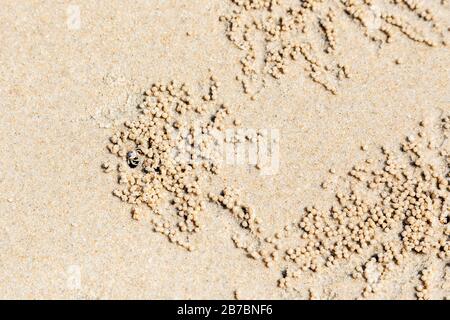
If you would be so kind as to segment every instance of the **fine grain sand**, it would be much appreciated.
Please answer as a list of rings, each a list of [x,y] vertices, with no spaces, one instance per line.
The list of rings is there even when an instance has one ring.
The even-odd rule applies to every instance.
[[[418,285],[425,283],[431,299],[450,297],[449,255],[421,254],[408,256],[400,268],[391,270],[387,279],[353,279],[346,263],[336,264],[310,277],[308,271],[291,285],[279,285],[286,271],[278,265],[268,268],[257,259],[250,259],[231,238],[243,230],[219,201],[209,201],[201,214],[202,227],[192,240],[195,248],[192,252],[169,242],[165,236],[154,231],[155,225],[147,214],[137,222],[130,214],[132,207],[111,194],[118,184],[115,174],[103,174],[101,165],[104,161],[119,162],[105,147],[113,133],[127,120],[136,119],[143,92],[156,83],[168,83],[173,80],[188,84],[200,99],[207,91],[211,75],[220,80],[217,101],[231,106],[227,126],[232,127],[234,119],[243,128],[279,130],[279,167],[275,174],[264,175],[256,168],[244,165],[227,165],[217,174],[204,174],[203,191],[218,193],[227,187],[238,189],[240,199],[254,211],[269,235],[302,217],[306,206],[328,208],[335,200],[336,188],[323,188],[321,184],[332,176],[336,186],[354,165],[369,158],[380,159],[379,147],[387,145],[397,149],[405,137],[417,132],[421,120],[436,124],[450,112],[450,59],[448,28],[450,9],[446,1],[429,1],[437,10],[436,17],[444,22],[443,42],[433,47],[412,40],[393,28],[393,41],[381,45],[364,35],[364,30],[348,16],[336,28],[339,61],[350,68],[351,76],[337,84],[335,95],[311,78],[311,65],[304,61],[290,63],[285,73],[277,80],[269,74],[259,75],[258,92],[244,93],[242,79],[246,78],[240,62],[247,52],[236,47],[227,37],[227,22],[219,21],[220,16],[231,14],[236,5],[227,0],[51,1],[19,1],[3,0],[0,12],[0,147],[0,298],[25,299],[264,299],[339,299],[372,298],[415,299]],[[365,295],[366,282],[377,282],[376,290]],[[364,253],[350,258],[355,264],[364,264]],[[432,280],[421,279],[421,272],[429,269]]]

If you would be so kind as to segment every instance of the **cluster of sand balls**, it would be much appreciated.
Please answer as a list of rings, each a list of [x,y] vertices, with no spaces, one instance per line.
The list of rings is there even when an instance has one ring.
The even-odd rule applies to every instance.
[[[365,256],[368,252],[372,252],[371,257],[361,264],[357,264],[351,276],[355,279],[363,279],[367,282],[361,296],[368,297],[375,292],[380,281],[388,277],[389,273],[411,256],[421,256],[425,259],[435,259],[444,265],[450,261],[450,182],[449,148],[443,144],[449,132],[449,118],[444,116],[439,127],[440,133],[428,134],[426,130],[433,132],[434,128],[425,122],[421,122],[416,135],[408,136],[400,145],[399,151],[390,151],[383,147],[381,157],[377,162],[370,157],[362,164],[354,166],[348,173],[348,186],[346,190],[339,191],[341,184],[336,186],[336,203],[326,210],[321,210],[313,206],[305,208],[300,220],[289,224],[275,234],[239,244],[239,248],[245,250],[248,256],[261,261],[268,267],[276,266],[285,271],[278,284],[282,288],[288,288],[305,272],[318,272],[349,261],[354,254]],[[369,149],[364,145],[361,149],[365,152]],[[425,290],[422,297],[427,297]],[[293,242],[299,243],[293,246]]]
[[[332,11],[330,11],[326,16],[325,18],[319,21],[321,27],[323,28],[328,46],[325,50],[327,53],[331,53],[335,51],[336,49],[337,44],[336,37],[336,30],[334,26],[334,23],[336,18],[336,14]]]
[[[222,206],[225,209],[229,211],[243,229],[247,230],[255,234],[260,234],[262,231],[260,224],[262,222],[255,215],[253,209],[249,206],[243,203],[240,199],[239,193],[231,187],[225,187],[221,194],[217,195],[213,193],[209,193],[208,196],[211,201]]]
[[[155,231],[165,235],[171,241],[189,250],[193,250],[192,235],[198,233],[202,226],[202,215],[207,201],[219,205],[228,211],[244,230],[256,235],[262,233],[261,222],[255,215],[253,209],[239,200],[239,193],[231,187],[225,187],[219,195],[210,192],[206,195],[202,190],[201,181],[212,175],[218,174],[220,166],[228,161],[227,156],[233,157],[239,148],[261,148],[261,143],[267,138],[264,130],[230,129],[230,107],[217,101],[220,82],[211,75],[206,94],[195,96],[186,84],[178,84],[174,82],[167,84],[156,83],[144,93],[144,100],[139,106],[141,113],[136,119],[125,121],[122,127],[115,131],[109,140],[107,147],[110,153],[118,157],[120,161],[116,167],[109,162],[102,163],[102,168],[105,173],[116,173],[119,186],[112,193],[122,201],[132,205],[131,213],[132,219],[139,220],[149,217]],[[255,155],[254,162],[247,163],[258,169],[264,169],[264,160]],[[237,128],[242,124],[235,118],[232,125]],[[230,149],[234,154],[228,155]]]
[[[207,136],[214,131],[224,131],[225,122],[230,112],[229,107],[215,102],[217,98],[218,81],[212,76],[208,92],[202,99],[196,99],[187,85],[174,82],[167,84],[157,83],[145,92],[144,100],[139,106],[142,112],[135,120],[128,121],[111,136],[107,149],[121,160],[117,167],[118,188],[112,193],[122,201],[132,205],[132,217],[138,221],[147,214],[152,213],[151,221],[156,231],[165,235],[173,242],[189,250],[193,250],[193,246],[189,241],[189,235],[199,232],[201,225],[201,218],[205,205],[205,198],[200,186],[200,179],[207,174],[217,174],[218,166],[204,142],[196,145],[196,133]],[[113,172],[113,166],[109,163],[105,163],[101,166],[105,172]]]
[[[203,96],[203,100],[206,101],[213,101],[217,100],[219,85],[220,87],[220,83],[218,80],[215,76],[211,76],[210,79],[210,84],[209,89],[207,94]]]
[[[430,268],[426,268],[421,271],[420,279],[421,283],[420,285],[416,286],[416,295],[419,300],[429,300],[430,298],[430,291],[429,293],[430,287],[430,281],[432,274],[433,270]]]
[[[219,17],[221,21],[226,23],[226,34],[229,40],[246,54],[241,60],[242,74],[237,76],[237,80],[241,82],[245,92],[253,97],[266,85],[268,77],[279,79],[287,72],[289,63],[296,60],[301,56],[306,64],[306,70],[310,78],[333,94],[337,94],[339,83],[350,76],[342,77],[341,68],[337,62],[340,52],[338,48],[338,34],[344,27],[348,17],[359,24],[367,37],[374,41],[383,43],[392,41],[395,30],[398,30],[412,40],[434,47],[440,43],[445,45],[448,28],[438,21],[431,9],[415,0],[397,0],[393,1],[383,0],[309,0],[299,1],[296,5],[286,4],[282,1],[252,0],[231,0],[235,7],[231,14]],[[262,35],[264,43],[260,44],[258,34]],[[259,56],[263,56],[263,61],[257,61]],[[441,8],[446,4],[440,3]]]
[[[326,60],[326,56],[336,48],[336,35],[333,23],[335,16],[333,12],[329,12],[321,19],[319,28],[325,32],[328,45],[321,50],[313,46],[318,43],[312,43],[309,34],[310,30],[306,26],[305,16],[311,9],[305,1],[305,6],[297,9],[285,9],[281,16],[271,11],[282,4],[280,0],[268,3],[264,1],[234,1],[238,8],[233,14],[221,17],[221,21],[227,22],[227,36],[234,44],[245,52],[245,56],[241,61],[243,75],[236,78],[241,82],[245,92],[253,96],[266,84],[266,75],[279,80],[287,71],[290,62],[297,60],[302,55],[307,63],[307,68],[312,80],[322,85],[332,93],[336,93],[336,80],[340,81],[337,76],[339,69],[333,59]],[[264,48],[258,48],[255,33],[261,33],[265,39]],[[257,67],[258,50],[264,50],[262,68]],[[297,36],[301,34],[303,39],[300,41]],[[329,74],[334,74],[330,79]]]
[[[361,24],[365,31],[365,35],[375,41],[390,42],[392,41],[393,28],[397,29],[411,40],[425,44],[429,46],[437,46],[439,38],[445,45],[445,28],[439,23],[429,7],[424,6],[422,2],[414,0],[379,1],[371,0],[358,1],[354,0],[341,0],[347,13]],[[411,18],[408,13],[415,15],[416,19]],[[420,22],[428,23],[424,28]],[[381,6],[386,9],[381,11]],[[442,2],[441,6],[446,5]],[[374,17],[374,14],[379,15]],[[377,19],[380,21],[373,21]]]

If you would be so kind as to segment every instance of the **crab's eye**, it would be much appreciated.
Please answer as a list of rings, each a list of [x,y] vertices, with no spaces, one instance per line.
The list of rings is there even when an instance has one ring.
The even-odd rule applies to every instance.
[[[129,151],[127,154],[127,158],[129,159],[137,157],[137,153],[134,151]]]

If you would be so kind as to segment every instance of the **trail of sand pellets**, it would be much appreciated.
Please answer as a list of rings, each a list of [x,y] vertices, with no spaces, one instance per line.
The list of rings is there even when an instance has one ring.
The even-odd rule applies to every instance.
[[[416,133],[407,137],[393,150],[382,146],[380,158],[367,158],[364,163],[354,165],[345,178],[334,185],[336,202],[327,208],[307,207],[300,214],[300,219],[289,224],[274,234],[262,236],[255,233],[250,221],[242,220],[243,216],[237,216],[239,223],[249,231],[232,237],[236,247],[245,251],[246,255],[280,272],[279,288],[293,291],[307,279],[314,278],[331,270],[334,277],[343,270],[348,279],[363,283],[360,295],[352,298],[372,298],[387,281],[392,281],[391,272],[400,270],[414,260],[420,265],[427,265],[423,270],[411,270],[411,276],[417,275],[418,282],[415,290],[417,299],[450,299],[448,280],[450,260],[450,116],[445,116],[436,124],[422,121]],[[239,193],[227,187],[221,195],[209,198],[233,212],[234,204],[239,198]],[[433,283],[430,278],[432,274],[440,277]],[[368,150],[368,146],[361,146],[362,153]]]
[[[407,0],[282,0],[229,0],[232,12],[219,18],[226,26],[226,37],[244,53],[241,60],[242,72],[235,78],[242,84],[244,92],[254,98],[266,85],[270,78],[281,79],[293,62],[301,61],[307,75],[314,81],[333,94],[338,94],[341,83],[352,76],[352,66],[342,62],[345,49],[340,44],[340,39],[354,23],[361,29],[361,35],[380,46],[389,44],[400,34],[415,42],[431,47],[448,45],[449,26],[444,13],[449,11],[449,3],[445,0],[427,1]]]
[[[156,231],[166,235],[169,240],[189,250],[194,250],[189,238],[200,230],[202,213],[204,209],[204,197],[198,182],[205,175],[217,173],[218,164],[213,161],[214,157],[210,153],[214,148],[208,148],[208,141],[202,141],[198,149],[194,145],[196,134],[204,134],[211,138],[215,131],[219,132],[223,130],[223,123],[229,112],[228,106],[216,103],[218,83],[212,76],[209,89],[201,99],[193,96],[186,84],[154,84],[145,94],[144,100],[139,106],[142,112],[136,119],[124,122],[123,128],[117,130],[111,137],[107,149],[121,160],[116,167],[109,163],[103,164],[104,171],[110,172],[117,168],[117,176],[120,187],[112,192],[115,196],[132,206],[132,217],[138,221],[148,214]]]
[[[116,174],[120,187],[113,191],[114,196],[131,205],[132,219],[149,218],[156,231],[166,235],[170,241],[190,251],[194,249],[192,237],[201,230],[203,213],[208,196],[201,190],[200,181],[218,173],[221,166],[229,163],[228,158],[234,159],[237,144],[257,144],[262,133],[253,130],[245,135],[235,134],[234,129],[225,129],[231,126],[230,109],[227,105],[217,102],[219,83],[215,78],[211,77],[207,92],[201,96],[193,94],[186,84],[154,84],[144,95],[143,102],[139,104],[140,115],[133,119],[127,120],[111,137],[107,149],[120,160],[114,165],[109,162],[102,163],[104,172]],[[246,206],[241,206],[238,213],[235,207],[232,211],[246,221],[242,224],[251,229],[254,223],[250,209]],[[249,161],[249,165],[262,170],[262,163],[256,158],[254,162]],[[234,119],[234,126],[240,122]],[[226,154],[230,149],[232,154]]]

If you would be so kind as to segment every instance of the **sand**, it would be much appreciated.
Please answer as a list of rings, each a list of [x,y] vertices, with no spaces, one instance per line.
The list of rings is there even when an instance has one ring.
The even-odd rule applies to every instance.
[[[381,144],[395,146],[417,129],[420,120],[437,121],[442,114],[450,111],[450,57],[448,45],[429,46],[415,42],[395,31],[393,43],[380,45],[369,40],[356,23],[343,23],[339,42],[341,60],[351,68],[351,77],[340,84],[335,96],[310,79],[305,63],[292,63],[283,77],[277,80],[267,77],[267,85],[252,101],[235,77],[243,72],[239,63],[243,53],[226,38],[226,25],[218,19],[233,9],[231,1],[124,1],[7,1],[2,2],[0,34],[2,41],[0,52],[1,155],[0,166],[0,298],[25,299],[251,299],[305,299],[311,297],[326,299],[353,299],[361,297],[365,283],[351,279],[347,270],[339,265],[312,278],[305,275],[293,288],[285,289],[276,286],[281,275],[279,268],[266,268],[261,262],[250,259],[232,243],[231,236],[241,230],[226,210],[214,204],[208,204],[203,217],[204,226],[195,239],[196,250],[190,252],[171,243],[154,229],[149,219],[132,220],[129,207],[111,195],[118,183],[113,177],[102,172],[101,163],[112,158],[105,147],[114,128],[137,115],[136,105],[144,91],[156,82],[184,81],[200,92],[205,91],[211,73],[220,80],[219,99],[232,107],[231,121],[237,117],[244,128],[279,129],[280,165],[275,174],[263,175],[256,169],[237,165],[226,166],[219,174],[206,181],[209,191],[220,192],[226,185],[237,188],[244,202],[251,205],[268,231],[276,231],[303,214],[303,208],[310,205],[327,206],[334,201],[334,193],[321,187],[332,166],[341,177],[368,154],[374,157]],[[369,298],[414,299],[421,271],[433,263],[435,279],[431,287],[431,298],[442,299],[450,294],[445,274],[449,261],[421,255],[407,261],[404,268],[392,271],[392,280],[387,279]],[[449,20],[450,12],[445,0],[438,17]],[[361,152],[361,145],[368,145],[367,153]]]

